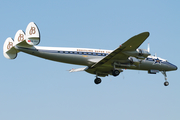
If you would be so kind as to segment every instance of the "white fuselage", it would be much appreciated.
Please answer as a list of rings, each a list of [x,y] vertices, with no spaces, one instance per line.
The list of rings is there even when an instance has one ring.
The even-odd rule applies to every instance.
[[[109,50],[94,49],[80,48],[74,48],[56,47],[46,47],[34,46],[33,48],[29,48],[19,47],[17,49],[23,52],[36,56],[47,59],[59,62],[61,62],[73,64],[89,66],[97,62],[106,56],[113,51]]]
[[[37,56],[42,58],[59,62],[62,62],[72,64],[88,66],[92,66],[91,65],[96,63],[113,51],[111,50],[94,49],[82,48],[73,48],[55,47],[45,47],[36,46],[29,48],[21,47],[17,47],[18,50],[32,55]],[[150,56],[149,55],[146,59],[142,60],[140,60],[140,64],[138,66],[131,68],[132,67],[126,68],[128,67],[121,67],[124,68],[130,69],[147,70],[151,70],[149,69],[164,71],[176,70],[177,68],[176,66],[170,63],[165,60],[158,57]]]

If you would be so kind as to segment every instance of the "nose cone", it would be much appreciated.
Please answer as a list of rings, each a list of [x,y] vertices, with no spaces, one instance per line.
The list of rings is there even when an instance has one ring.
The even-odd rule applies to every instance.
[[[171,70],[177,70],[179,68],[175,65],[171,64],[171,66],[170,64]]]
[[[177,68],[179,67],[175,66],[175,70],[179,69]]]
[[[176,70],[179,68],[177,66],[169,62],[167,62],[163,63],[167,66],[166,69],[167,67],[167,71],[171,71]]]

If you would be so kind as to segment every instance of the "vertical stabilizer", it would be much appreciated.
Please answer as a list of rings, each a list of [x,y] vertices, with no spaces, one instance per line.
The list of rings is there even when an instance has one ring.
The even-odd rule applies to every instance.
[[[34,22],[30,22],[27,27],[26,30],[26,42],[30,45],[38,45],[40,41],[40,34],[39,30],[37,26]]]
[[[3,47],[3,51],[4,57],[6,57],[8,59],[15,59],[17,56],[17,51],[14,47],[13,44],[14,46],[14,42],[12,38],[8,37],[5,42]]]
[[[18,30],[15,35],[14,39],[14,43],[13,46],[17,46],[15,45],[20,46],[24,46],[22,45],[27,46],[28,45],[25,40],[26,38],[24,31],[20,30]]]

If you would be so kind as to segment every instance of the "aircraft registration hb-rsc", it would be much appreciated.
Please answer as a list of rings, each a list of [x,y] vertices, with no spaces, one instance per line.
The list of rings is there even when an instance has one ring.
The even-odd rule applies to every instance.
[[[156,56],[151,56],[150,51],[149,44],[147,50],[143,49],[137,49],[148,37],[150,32],[144,32],[139,34],[132,37],[114,50],[103,50],[97,49],[79,48],[75,48],[53,47],[43,47],[37,46],[40,41],[40,33],[38,28],[35,23],[32,22],[27,25],[26,32],[19,30],[15,35],[14,40],[10,37],[6,39],[3,48],[3,53],[6,58],[10,59],[14,59],[17,57],[17,53],[22,52],[29,54],[46,59],[55,61],[60,62],[79,65],[83,65],[87,67],[75,69],[71,69],[70,72],[85,71],[92,74],[97,75],[94,81],[96,85],[97,84],[101,83],[101,79],[98,77],[104,77],[109,75],[118,76],[124,69],[143,70],[148,71],[149,74],[155,74],[160,72],[164,75],[165,79],[164,85],[167,86],[169,85],[167,78],[166,72],[169,71],[177,70],[177,66],[174,65],[166,60]]]

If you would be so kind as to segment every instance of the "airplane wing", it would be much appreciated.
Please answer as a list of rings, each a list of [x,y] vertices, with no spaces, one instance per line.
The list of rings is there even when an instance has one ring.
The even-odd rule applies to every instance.
[[[134,36],[121,45],[107,56],[105,57],[97,63],[88,68],[86,71],[93,74],[97,74],[94,72],[98,72],[97,71],[101,73],[104,73],[105,75],[105,76],[110,73],[108,73],[108,72],[113,69],[113,65],[112,64],[117,61],[119,61],[123,62],[127,61],[129,56],[122,53],[125,51],[134,51],[148,38],[149,34],[149,32],[144,32],[139,34],[135,36]],[[103,74],[102,76],[104,76]]]

